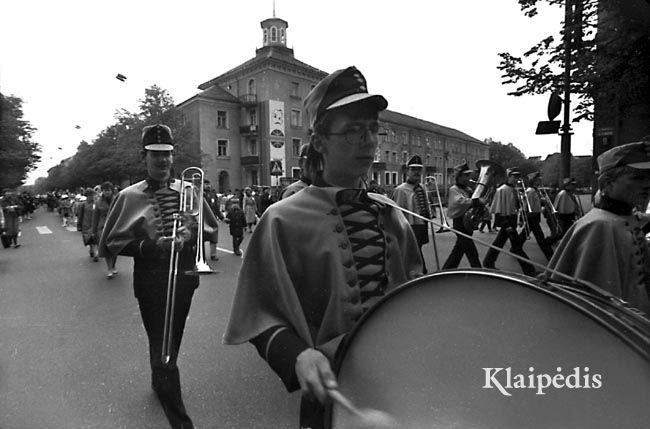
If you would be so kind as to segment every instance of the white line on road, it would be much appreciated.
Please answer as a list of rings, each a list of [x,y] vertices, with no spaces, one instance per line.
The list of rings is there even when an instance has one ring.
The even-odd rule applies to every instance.
[[[52,234],[52,231],[46,226],[37,226],[36,228],[40,235],[41,234]]]
[[[66,228],[68,231],[75,232],[77,231],[77,227],[75,226],[67,226]]]

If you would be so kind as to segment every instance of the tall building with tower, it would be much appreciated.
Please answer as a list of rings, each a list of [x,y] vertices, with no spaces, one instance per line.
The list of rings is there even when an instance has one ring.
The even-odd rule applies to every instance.
[[[288,22],[275,16],[261,21],[262,47],[256,49],[254,58],[198,86],[201,91],[178,106],[184,113],[193,133],[193,140],[203,154],[202,165],[207,178],[220,193],[252,185],[283,186],[298,178],[300,170],[298,166],[300,147],[309,141],[308,119],[302,101],[312,88],[328,73],[296,59],[293,50],[287,46]],[[380,124],[387,135],[381,138],[370,178],[389,188],[402,182],[407,157],[416,153],[424,159],[427,175],[436,175],[442,185],[447,182],[451,167],[465,160],[470,163],[489,158],[489,146],[479,140],[457,130],[391,111],[385,111],[380,114]]]

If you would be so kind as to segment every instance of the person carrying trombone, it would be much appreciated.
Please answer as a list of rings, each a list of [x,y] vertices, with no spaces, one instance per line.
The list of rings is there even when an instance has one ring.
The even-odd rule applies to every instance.
[[[498,188],[494,196],[490,210],[495,216],[495,226],[499,226],[499,231],[492,245],[502,249],[508,239],[511,243],[511,252],[524,258],[529,259],[523,248],[524,241],[517,232],[517,217],[518,210],[522,209],[515,187],[517,183],[521,178],[521,174],[517,167],[506,169],[507,181]],[[483,261],[483,267],[494,269],[499,253],[500,252],[490,247]],[[532,276],[537,273],[532,265],[522,260],[518,259],[517,260],[524,274]]]
[[[472,191],[469,186],[470,182],[470,177],[474,170],[469,169],[467,162],[454,167],[456,174],[455,183],[449,190],[447,215],[452,219],[452,227],[456,230],[471,236],[473,233],[473,228],[467,228],[464,221],[466,211],[473,207],[478,208],[486,203],[479,198],[472,198]],[[476,246],[472,240],[463,236],[457,235],[456,242],[443,266],[443,269],[457,268],[463,256],[466,255],[471,266],[475,268],[482,268],[481,264]]]
[[[541,218],[543,202],[539,189],[538,189],[542,179],[539,170],[528,175],[528,186],[525,190],[525,197],[527,201],[528,209],[525,214],[527,217],[528,229],[534,236],[538,245],[544,254],[547,260],[550,260],[553,254],[553,250],[541,228]],[[526,231],[522,230],[520,233],[520,239],[523,243],[527,238],[525,235]],[[551,209],[547,207],[548,211]]]
[[[157,395],[172,428],[194,428],[182,401],[180,381],[177,359],[186,319],[189,312],[193,294],[199,283],[198,277],[186,274],[194,268],[197,242],[199,235],[196,222],[192,223],[187,215],[185,225],[177,227],[178,218],[181,213],[181,194],[184,190],[182,182],[171,178],[174,143],[171,130],[167,125],[158,124],[144,127],[141,140],[142,146],[142,156],[147,168],[147,178],[124,189],[118,194],[109,211],[100,241],[100,256],[107,257],[121,255],[134,257],[133,287],[149,342],[150,364],[152,373],[151,386]],[[167,321],[167,290],[164,285],[170,283],[170,271],[176,272],[173,312],[169,358],[165,363],[162,357]],[[217,225],[217,221],[203,198],[197,198],[203,205],[203,221],[213,227]],[[177,270],[172,268],[172,256],[178,261]]]

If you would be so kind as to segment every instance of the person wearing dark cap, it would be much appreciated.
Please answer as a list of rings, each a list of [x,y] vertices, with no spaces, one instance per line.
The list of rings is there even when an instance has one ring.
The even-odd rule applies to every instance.
[[[538,189],[542,179],[539,170],[528,175],[528,186],[525,191],[529,208],[526,212],[527,220],[529,227],[529,231],[533,234],[540,249],[549,261],[553,254],[552,246],[549,243],[548,238],[544,236],[541,226],[541,219],[543,202],[539,189]],[[523,243],[526,240],[525,231],[521,230],[520,239]],[[547,207],[548,211],[551,209]]]
[[[413,155],[407,160],[406,181],[395,188],[393,192],[392,199],[401,207],[405,209],[418,214],[428,219],[432,217],[428,196],[425,187],[420,183],[422,175],[423,166],[421,157],[418,155]],[[422,247],[429,242],[429,222],[406,213],[407,222],[410,224],[420,248],[420,252],[422,255]],[[427,274],[426,263],[424,269],[424,273]]]
[[[507,181],[498,188],[493,198],[490,210],[495,216],[495,226],[499,226],[499,231],[492,245],[502,249],[508,239],[511,245],[511,252],[524,258],[529,259],[523,248],[523,241],[517,231],[517,213],[520,208],[515,186],[521,177],[520,171],[516,168],[509,168],[506,170],[507,176]],[[489,268],[494,269],[499,252],[493,248],[489,248],[483,261],[484,268]],[[522,260],[517,259],[523,273],[527,275],[533,276],[536,272],[532,265]]]
[[[182,401],[180,379],[177,360],[186,319],[189,312],[193,294],[199,283],[198,277],[184,274],[194,268],[196,251],[197,229],[196,221],[185,218],[176,236],[172,236],[175,218],[180,208],[181,182],[171,178],[174,145],[171,129],[165,125],[158,124],[145,127],[142,134],[142,154],[147,170],[147,178],[124,189],[117,195],[108,213],[100,241],[100,256],[109,257],[120,255],[134,257],[133,287],[149,342],[149,357],[152,374],[151,385],[157,395],[172,428],[194,428]],[[174,241],[174,251],[178,253],[178,271],[172,329],[170,360],[163,363],[162,355],[166,302],[172,247]],[[216,219],[204,200],[203,208],[204,222],[216,227]]]
[[[466,228],[464,221],[465,213],[471,208],[480,208],[486,203],[479,198],[472,198],[472,191],[470,187],[470,178],[474,171],[470,169],[467,162],[454,167],[456,175],[454,185],[449,188],[447,216],[452,219],[452,227],[459,232],[469,235],[473,235],[473,229]],[[456,242],[443,266],[443,269],[457,268],[463,256],[466,255],[471,266],[475,268],[482,268],[477,249],[474,243],[471,239],[457,235]]]
[[[650,316],[650,256],[643,230],[648,221],[644,214],[650,195],[650,138],[645,141],[627,144],[610,149],[599,156],[597,160],[599,169],[598,185],[601,196],[600,207],[593,208],[581,218],[568,230],[556,249],[548,267],[577,278],[588,281],[626,301],[632,306]]]
[[[578,201],[575,193],[576,189],[576,182],[574,178],[563,178],[563,189],[559,191],[555,198],[554,205],[557,211],[559,233],[554,237],[554,241],[559,241],[571,226],[581,215],[581,207]]]
[[[422,274],[422,260],[412,231],[393,201],[384,196],[367,193],[364,184],[378,145],[378,114],[388,106],[384,96],[369,94],[364,76],[354,66],[331,73],[315,86],[304,100],[312,131],[305,167],[314,174],[312,185],[268,207],[252,235],[243,260],[229,322],[224,337],[225,344],[253,343],[260,355],[279,376],[289,391],[303,390],[300,421],[301,427],[323,428],[323,404],[329,396],[328,391],[338,386],[330,364],[340,342],[369,307],[394,288]]]
[[[283,190],[281,194],[280,199],[286,198],[296,193],[309,186],[312,181],[310,177],[308,172],[305,167],[305,162],[307,157],[307,153],[309,148],[309,144],[305,144],[301,146],[299,157],[300,176],[299,180],[294,182],[290,184]]]

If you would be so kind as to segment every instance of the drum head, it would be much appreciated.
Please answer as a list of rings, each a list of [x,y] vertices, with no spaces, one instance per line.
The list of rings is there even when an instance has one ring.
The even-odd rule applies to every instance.
[[[625,335],[605,327],[603,322],[578,305],[522,278],[483,271],[460,270],[434,274],[410,282],[388,295],[367,313],[351,334],[341,350],[337,365],[340,390],[359,407],[378,409],[389,413],[399,421],[401,428],[614,428],[643,428],[650,422],[650,361],[623,339]],[[345,410],[333,405],[330,425],[335,428],[358,427],[355,418]]]

